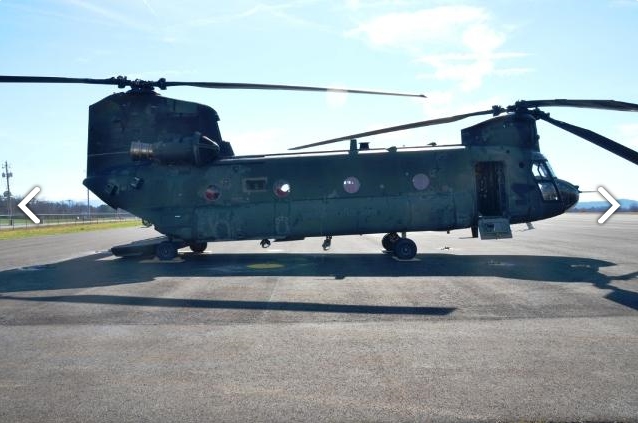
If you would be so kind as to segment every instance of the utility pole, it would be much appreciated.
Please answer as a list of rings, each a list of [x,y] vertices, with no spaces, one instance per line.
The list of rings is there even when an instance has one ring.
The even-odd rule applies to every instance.
[[[10,178],[14,176],[9,170],[9,166],[6,160],[3,166],[3,170],[2,177],[6,179],[6,191],[4,192],[4,196],[7,201],[7,212],[9,219],[9,223],[12,227],[13,224],[12,213],[11,197],[10,184]]]

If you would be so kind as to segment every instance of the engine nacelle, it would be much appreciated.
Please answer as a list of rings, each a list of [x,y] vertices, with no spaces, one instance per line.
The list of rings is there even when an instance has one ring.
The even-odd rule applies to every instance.
[[[196,132],[194,135],[173,140],[174,141],[161,141],[154,143],[146,143],[138,141],[132,142],[130,148],[130,156],[134,161],[153,160],[163,164],[191,164],[197,166],[201,166],[213,161],[218,157],[220,150],[220,146],[208,137]]]

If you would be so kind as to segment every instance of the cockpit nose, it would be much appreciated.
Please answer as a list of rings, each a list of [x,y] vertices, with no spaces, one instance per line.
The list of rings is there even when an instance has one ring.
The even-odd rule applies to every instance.
[[[579,187],[561,179],[557,179],[556,181],[560,194],[561,199],[566,210],[572,207],[578,202],[579,198]]]

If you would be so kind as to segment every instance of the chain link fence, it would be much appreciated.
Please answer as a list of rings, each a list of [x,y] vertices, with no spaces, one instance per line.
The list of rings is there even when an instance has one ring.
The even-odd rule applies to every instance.
[[[21,213],[12,215],[0,215],[0,230],[11,229],[21,229],[38,226],[94,224],[108,222],[115,222],[129,220],[136,220],[140,218],[126,212],[114,212],[112,213],[104,213],[78,214],[73,213],[51,214],[39,214],[37,215],[41,222],[37,225]]]

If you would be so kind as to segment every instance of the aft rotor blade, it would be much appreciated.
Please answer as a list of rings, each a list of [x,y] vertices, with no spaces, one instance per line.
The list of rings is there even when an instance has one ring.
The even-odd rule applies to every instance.
[[[501,109],[497,105],[495,108],[488,110],[464,114],[416,122],[364,132],[340,137],[332,139],[295,147],[288,149],[291,150],[297,150],[319,146],[346,140],[355,139],[376,135],[393,132],[418,128],[428,126],[449,123],[464,119],[469,117],[495,113]]]
[[[218,82],[191,82],[167,81],[163,78],[156,81],[130,80],[125,77],[121,76],[104,79],[78,78],[54,77],[26,76],[0,76],[0,83],[52,83],[85,84],[117,85],[120,89],[128,86],[138,88],[151,88],[156,87],[162,89],[174,86],[186,86],[203,88],[224,89],[267,90],[306,91],[364,94],[395,96],[427,98],[424,94],[417,94],[371,90],[351,89],[331,87],[322,87],[272,84],[242,83]]]
[[[549,107],[567,107],[586,108],[619,111],[623,111],[638,112],[638,104],[612,100],[581,100],[559,99],[555,99],[553,100],[537,100],[527,101],[523,100],[516,102],[515,106],[510,106],[508,109],[526,108]]]
[[[353,89],[322,87],[272,84],[246,83],[210,82],[165,82],[165,87],[174,86],[187,86],[203,88],[222,89],[268,90],[308,91],[321,92],[351,93],[360,94],[370,94],[379,95],[398,96],[428,98],[423,94],[417,94],[368,90]]]
[[[590,130],[563,122],[552,118],[546,113],[538,114],[539,118],[558,127],[582,138],[610,152],[638,165],[638,152],[616,142],[597,133]]]
[[[117,85],[122,79],[118,80],[118,78],[97,79],[85,78],[50,77],[28,76],[4,76],[0,75],[0,83],[56,83],[79,84],[89,84],[112,85]]]

